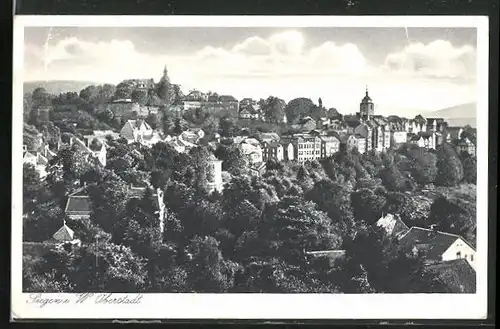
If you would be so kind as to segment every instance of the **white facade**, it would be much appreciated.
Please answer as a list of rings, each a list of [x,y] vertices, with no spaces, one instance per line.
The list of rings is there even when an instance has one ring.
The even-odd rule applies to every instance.
[[[394,131],[392,137],[393,135],[393,137],[395,144],[399,144],[406,143],[407,141],[407,132],[405,131]]]
[[[209,164],[210,168],[209,167],[210,174],[207,178],[208,182],[208,185],[211,191],[215,191],[222,192],[223,188],[222,171],[222,161],[220,160],[215,160],[211,159],[213,160],[209,160]]]
[[[472,268],[476,269],[476,251],[467,243],[461,238],[457,238],[457,240],[443,253],[442,257],[442,261],[446,261],[458,259],[466,259]]]

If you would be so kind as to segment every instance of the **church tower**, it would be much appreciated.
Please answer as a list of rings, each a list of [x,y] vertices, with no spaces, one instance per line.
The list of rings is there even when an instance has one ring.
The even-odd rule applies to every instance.
[[[163,72],[163,76],[162,76],[161,80],[166,82],[170,82],[169,79],[168,74],[167,67],[165,64]]]
[[[374,105],[372,100],[369,96],[368,91],[368,87],[366,87],[365,97],[362,100],[360,104],[360,116],[364,118],[369,120],[370,116],[374,115]]]

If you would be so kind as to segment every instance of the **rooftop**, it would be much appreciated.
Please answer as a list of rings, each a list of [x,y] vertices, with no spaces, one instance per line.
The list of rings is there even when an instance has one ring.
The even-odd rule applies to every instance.
[[[428,270],[437,274],[439,280],[448,288],[451,293],[476,293],[476,272],[465,259],[457,259],[427,266]]]
[[[83,196],[73,195],[68,198],[66,205],[65,212],[68,214],[89,214],[91,210],[91,202],[89,197],[87,196]]]
[[[401,237],[402,244],[408,246],[414,246],[423,251],[428,259],[440,259],[442,255],[457,239],[461,239],[471,247],[474,249],[468,242],[459,235],[418,227],[412,227],[406,234]]]

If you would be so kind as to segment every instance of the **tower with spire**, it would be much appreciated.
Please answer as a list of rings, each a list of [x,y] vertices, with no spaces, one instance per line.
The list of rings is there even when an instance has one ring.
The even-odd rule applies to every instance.
[[[372,100],[369,95],[368,91],[368,87],[366,86],[365,96],[362,100],[360,104],[360,116],[364,118],[369,120],[370,116],[374,115],[374,105]]]
[[[167,82],[169,82],[168,72],[167,70],[167,66],[165,65],[163,70],[163,74],[161,80]]]

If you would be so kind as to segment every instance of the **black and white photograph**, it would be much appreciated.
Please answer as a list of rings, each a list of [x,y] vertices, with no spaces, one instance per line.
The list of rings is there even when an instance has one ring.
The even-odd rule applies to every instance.
[[[487,249],[487,199],[485,187],[487,176],[487,76],[480,63],[487,60],[487,20],[443,20],[388,19],[343,18],[337,26],[325,17],[297,19],[283,17],[259,21],[256,17],[237,18],[224,25],[224,18],[174,20],[144,17],[141,24],[124,25],[122,21],[77,18],[47,17],[39,24],[34,16],[16,25],[14,87],[13,200],[13,275],[20,305],[36,313],[69,310],[78,316],[78,307],[126,307],[127,312],[152,312],[159,302],[146,302],[150,296],[169,296],[171,306],[178,296],[193,296],[192,308],[213,307],[206,298],[225,298],[221,305],[237,303],[238,298],[256,298],[254,304],[234,305],[232,309],[262,307],[260,296],[285,302],[304,295],[310,305],[317,298],[365,298],[376,305],[376,297],[393,298],[383,308],[410,307],[410,296],[433,305],[480,317],[486,313],[483,300],[471,306],[460,296],[475,298],[485,294]],[[318,299],[321,310],[330,308]],[[87,305],[79,300],[94,299]]]

